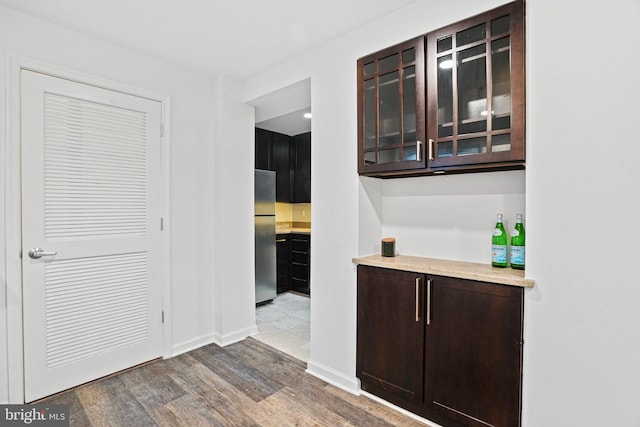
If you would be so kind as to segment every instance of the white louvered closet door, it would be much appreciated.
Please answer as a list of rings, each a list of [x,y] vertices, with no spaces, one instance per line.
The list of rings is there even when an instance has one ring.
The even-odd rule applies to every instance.
[[[120,370],[162,356],[162,307],[160,218],[162,193],[161,176],[161,106],[158,102],[24,70],[21,74],[23,303],[24,323],[25,401],[29,402]],[[51,254],[34,259],[27,253],[36,247]]]

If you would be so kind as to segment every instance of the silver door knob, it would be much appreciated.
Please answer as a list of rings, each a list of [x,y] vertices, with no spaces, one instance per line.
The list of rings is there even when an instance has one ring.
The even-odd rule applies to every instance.
[[[38,259],[44,256],[53,256],[57,254],[57,252],[55,251],[43,251],[43,249],[39,248],[33,248],[29,250],[28,254],[30,258],[34,259]]]

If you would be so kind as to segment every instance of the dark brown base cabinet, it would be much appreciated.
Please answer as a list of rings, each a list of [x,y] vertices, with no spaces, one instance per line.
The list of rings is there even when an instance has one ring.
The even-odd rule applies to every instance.
[[[290,236],[290,283],[291,289],[309,295],[310,293],[310,235],[302,233],[291,233]]]
[[[524,299],[524,288],[358,265],[358,280],[357,374],[360,379],[362,389],[444,426],[520,426],[521,403],[523,303]]]
[[[305,233],[282,233],[276,235],[276,260],[277,292],[278,294],[292,290],[309,295],[310,293],[310,235]]]
[[[276,273],[277,293],[279,294],[291,290],[290,277],[290,265],[289,256],[290,248],[289,233],[276,234]]]

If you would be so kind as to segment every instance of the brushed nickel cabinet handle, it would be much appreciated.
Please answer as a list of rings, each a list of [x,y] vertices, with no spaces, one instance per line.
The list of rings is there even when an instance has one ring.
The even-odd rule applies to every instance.
[[[432,280],[428,278],[427,283],[427,325],[430,325],[431,321],[431,284]]]
[[[420,162],[421,160],[421,152],[422,142],[418,140],[416,143],[416,161]]]
[[[429,144],[428,148],[429,154],[429,160],[434,160],[434,156],[433,143],[434,143],[433,139],[429,139]]]
[[[415,282],[415,318],[416,322],[419,322],[420,318],[419,317],[419,295],[420,277],[416,277]]]

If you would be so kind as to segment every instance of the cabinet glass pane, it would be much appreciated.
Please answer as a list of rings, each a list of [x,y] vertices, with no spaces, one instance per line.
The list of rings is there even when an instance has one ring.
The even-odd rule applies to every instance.
[[[492,147],[491,152],[511,151],[511,141],[510,134],[502,134],[498,135],[494,135],[492,138]]]
[[[379,140],[380,146],[392,145],[400,143],[399,96],[399,72],[395,71],[379,77]]]
[[[511,87],[510,68],[510,37],[505,37],[491,42],[492,80],[492,110],[493,122],[492,127],[494,130],[499,129],[506,129],[510,128],[511,104],[511,98],[510,91]]]
[[[403,69],[403,132],[404,130],[403,141],[405,144],[409,143],[413,144],[416,140],[416,94],[415,71],[415,67],[411,66]]]
[[[397,148],[395,149],[391,149],[383,150],[379,151],[379,163],[384,163],[397,162],[401,161],[401,149]]]
[[[462,139],[458,141],[458,156],[471,155],[476,154],[487,153],[487,138],[485,137],[478,138]]]
[[[486,62],[486,45],[484,44],[478,46],[460,51],[457,55],[458,71],[457,85],[458,89],[458,133],[463,134],[479,132],[484,132],[487,128],[487,85]]]
[[[438,158],[447,157],[452,157],[453,155],[453,145],[452,141],[447,141],[443,142],[439,142],[437,145],[437,156]]]
[[[399,65],[399,54],[397,53],[384,58],[383,58],[378,61],[379,72],[383,72],[392,69],[397,69]]]
[[[463,46],[486,38],[486,23],[482,23],[482,24],[460,31],[456,34],[456,43],[457,47]]]
[[[452,136],[453,110],[453,80],[452,73],[453,69],[452,56],[449,55],[438,58],[438,94],[438,137]]]
[[[374,151],[370,152],[365,152],[365,154],[364,158],[365,164],[375,164],[376,162],[376,152]]]
[[[375,62],[371,62],[369,63],[364,65],[363,69],[364,75],[365,76],[370,76],[374,74],[375,72]]]
[[[402,53],[402,60],[403,64],[406,64],[411,63],[415,61],[415,50],[416,49],[413,48],[405,50]]]
[[[375,79],[371,79],[364,82],[364,121],[365,143],[365,148],[372,148],[376,147],[376,102]]]
[[[440,53],[451,49],[452,47],[452,36],[450,35],[448,36],[437,40],[437,53]]]
[[[510,27],[510,17],[511,16],[508,15],[495,19],[491,21],[491,32],[492,36],[500,35],[509,31]]]
[[[403,159],[406,161],[414,161],[417,159],[416,154],[416,148],[415,144],[411,146],[406,146],[403,151]]]

